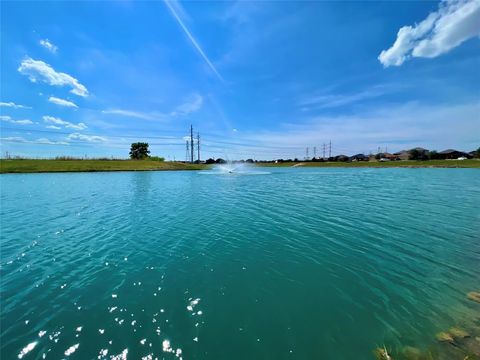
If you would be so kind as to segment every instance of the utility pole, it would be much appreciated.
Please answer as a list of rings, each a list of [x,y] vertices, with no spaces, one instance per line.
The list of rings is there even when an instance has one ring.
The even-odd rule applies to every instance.
[[[331,141],[330,139],[329,146],[329,159],[331,156]]]
[[[323,159],[325,159],[325,155],[326,147],[325,143],[323,143]]]
[[[309,147],[306,147],[306,158],[304,159],[308,160],[309,158]]]
[[[197,153],[198,163],[200,163],[200,136],[198,131],[197,133]]]
[[[186,140],[186,149],[185,158],[185,162],[188,162],[189,160],[189,152],[190,154],[189,146],[189,142],[190,141]]]
[[[191,125],[190,140],[191,142],[190,147],[191,155],[190,160],[191,158],[191,163],[195,162],[194,161],[194,148],[193,131],[193,125]]]
[[[312,157],[316,158],[317,153],[317,149],[315,145],[314,150],[314,156]]]

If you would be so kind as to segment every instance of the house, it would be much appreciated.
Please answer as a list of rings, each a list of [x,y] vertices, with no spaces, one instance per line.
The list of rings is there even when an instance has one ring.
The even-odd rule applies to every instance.
[[[363,154],[358,154],[354,155],[349,158],[351,162],[352,161],[369,161],[369,157]]]
[[[398,156],[397,155],[385,152],[386,153],[382,153],[378,154],[380,158],[380,159],[384,159],[392,161],[397,160],[398,160]]]
[[[421,147],[417,147],[409,150],[402,150],[393,154],[397,156],[397,159],[402,160],[407,160],[411,159],[412,151],[415,151],[418,158],[420,159],[424,159],[428,156],[429,150]]]
[[[403,160],[408,160],[410,156],[410,151],[408,150],[402,150],[393,154],[396,156],[397,156],[398,159]]]
[[[345,162],[349,160],[349,157],[345,155],[339,155],[334,157],[334,161],[338,161]]]
[[[452,149],[448,149],[437,153],[444,159],[458,159],[459,157],[463,157],[470,158],[473,157],[468,153]]]

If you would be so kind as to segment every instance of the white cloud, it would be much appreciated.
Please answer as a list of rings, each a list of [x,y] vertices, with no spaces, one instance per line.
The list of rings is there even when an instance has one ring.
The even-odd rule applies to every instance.
[[[308,96],[301,99],[298,103],[298,105],[303,106],[302,110],[308,110],[312,107],[317,109],[322,108],[333,108],[350,104],[378,97],[383,95],[387,92],[383,86],[376,86],[376,87],[355,93],[347,94],[338,94],[318,95]]]
[[[70,92],[79,96],[85,97],[88,96],[88,92],[87,88],[71,75],[54,70],[49,64],[39,60],[34,60],[30,58],[25,58],[17,70],[22,74],[28,76],[29,80],[33,82],[43,82],[53,86],[67,86],[72,88]]]
[[[145,120],[149,120],[166,121],[170,117],[185,116],[197,111],[200,110],[203,105],[203,97],[195,92],[189,97],[187,101],[177,106],[174,110],[169,113],[164,113],[155,111],[149,112],[145,112],[132,110],[122,109],[113,109],[103,110],[102,113],[106,114],[110,114],[142,119]]]
[[[174,111],[170,114],[173,116],[187,115],[189,114],[197,111],[202,107],[203,103],[203,98],[201,95],[197,94],[193,94],[189,100],[182,104],[176,107]]]
[[[185,15],[185,12],[178,1],[164,0],[164,2],[174,18],[178,23],[196,50],[213,72],[217,77],[217,78],[223,82],[224,80],[213,64],[207,56],[197,41],[187,27],[179,14]]]
[[[48,100],[50,102],[61,106],[77,108],[79,107],[74,103],[70,101],[63,99],[51,96],[50,96]]]
[[[49,125],[45,127],[48,129],[52,129],[57,130],[61,129],[61,127],[53,125]]]
[[[29,109],[32,108],[27,106],[16,104],[13,102],[0,102],[0,107],[5,107],[18,108],[22,108]]]
[[[10,117],[11,116],[1,115],[0,117],[0,121],[3,121],[8,122],[13,124],[24,125],[30,125],[34,123],[32,121],[27,119],[23,120],[15,120]]]
[[[45,122],[51,124],[63,126],[63,127],[75,130],[83,130],[87,128],[85,124],[81,122],[76,124],[57,118],[50,116],[43,116],[44,123]]]
[[[69,145],[69,143],[68,142],[60,141],[53,141],[46,138],[40,138],[36,140],[33,142],[41,144],[58,145]]]
[[[438,10],[428,15],[426,19],[413,26],[403,26],[398,32],[396,42],[388,49],[382,51],[378,58],[381,63],[386,67],[391,66],[400,66],[411,57],[433,58],[445,53],[458,46],[466,40],[480,36],[480,1],[476,0],[445,0],[441,2]]]
[[[156,112],[143,112],[130,110],[120,109],[111,109],[107,110],[103,110],[102,113],[107,114],[119,115],[121,116],[137,118],[145,120],[164,120],[166,119],[166,115],[162,113]]]
[[[58,145],[69,145],[69,143],[64,141],[54,141],[50,140],[47,138],[41,138],[34,140],[29,140],[22,137],[2,137],[0,140],[9,142],[26,143],[37,144]]]
[[[69,135],[68,135],[67,139],[70,140],[76,140],[92,142],[106,142],[107,140],[105,137],[93,135],[88,135],[77,133],[73,133]]]
[[[53,53],[56,53],[58,49],[58,47],[52,43],[52,42],[47,39],[44,39],[40,40],[40,45],[47,49],[48,50]]]
[[[242,152],[249,156],[253,154],[260,158],[291,157],[303,158],[305,154],[305,147],[309,145],[311,152],[315,145],[319,151],[323,143],[332,142],[333,155],[343,153],[349,155],[362,152],[376,151],[378,146],[384,147],[388,144],[388,150],[392,152],[419,146],[437,150],[443,150],[447,148],[457,148],[461,150],[472,150],[478,148],[479,144],[480,124],[477,120],[480,103],[475,102],[452,105],[430,106],[417,103],[409,103],[401,105],[390,105],[372,110],[357,112],[353,115],[319,116],[289,123],[279,124],[276,129],[238,134],[233,141],[246,146],[230,146],[229,150]],[[451,119],[457,119],[455,125],[451,124]]]

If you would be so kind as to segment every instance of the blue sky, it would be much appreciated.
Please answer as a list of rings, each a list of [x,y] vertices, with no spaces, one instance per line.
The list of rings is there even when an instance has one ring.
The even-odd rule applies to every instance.
[[[149,141],[153,155],[185,160],[185,139],[191,123],[201,136],[202,157],[256,158],[260,159],[304,157],[306,147],[320,155],[323,144],[331,141],[333,154],[374,153],[380,147],[392,152],[417,146],[440,150],[451,148],[471,150],[480,147],[480,1],[404,2],[242,2],[87,1],[83,2],[1,2],[1,151],[16,155],[46,157],[59,155],[128,157],[130,142]]]

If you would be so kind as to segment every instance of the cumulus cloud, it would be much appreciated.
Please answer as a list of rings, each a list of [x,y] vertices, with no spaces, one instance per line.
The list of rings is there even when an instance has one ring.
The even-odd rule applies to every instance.
[[[57,118],[50,116],[43,116],[43,120],[47,123],[52,124],[59,126],[63,126],[63,127],[75,130],[83,130],[87,128],[85,124],[81,122],[76,124]]]
[[[28,77],[31,82],[43,82],[53,86],[67,86],[72,88],[70,92],[79,96],[85,97],[89,95],[87,88],[76,79],[69,74],[58,72],[48,64],[42,61],[29,58],[25,58],[21,63],[17,70],[22,74]]]
[[[480,1],[476,0],[445,0],[441,2],[438,10],[430,14],[421,22],[412,26],[403,26],[398,32],[395,43],[388,49],[381,52],[378,59],[385,67],[402,65],[405,61],[412,57],[433,58],[445,53],[458,46],[468,39],[480,36]]]
[[[8,122],[13,124],[24,125],[30,125],[34,123],[32,121],[27,119],[23,120],[15,120],[10,117],[11,116],[1,115],[0,117],[0,121],[3,121]]]
[[[40,40],[40,45],[47,49],[48,50],[53,53],[56,53],[58,49],[58,47],[51,42],[51,41],[47,39],[44,39]]]
[[[51,96],[48,100],[50,102],[61,106],[68,107],[78,108],[78,106],[74,103],[71,101]]]
[[[17,104],[13,102],[0,102],[0,107],[20,108],[30,109],[30,107],[22,105]]]
[[[93,135],[88,135],[77,133],[73,133],[69,135],[68,135],[67,139],[70,140],[77,140],[91,142],[106,142],[107,140],[105,137]]]

